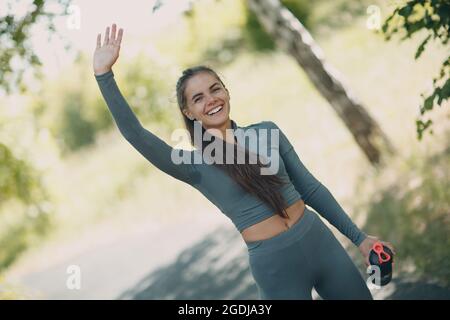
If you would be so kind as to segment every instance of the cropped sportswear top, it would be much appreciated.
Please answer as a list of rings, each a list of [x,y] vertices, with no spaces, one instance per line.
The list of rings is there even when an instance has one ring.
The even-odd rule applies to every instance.
[[[94,75],[104,99],[122,135],[138,152],[156,167],[169,175],[194,187],[225,214],[240,232],[250,226],[266,219],[276,214],[272,208],[255,196],[247,192],[224,171],[216,166],[200,161],[194,161],[194,157],[201,152],[196,149],[192,151],[173,148],[161,139],[143,127],[133,112],[117,86],[112,70],[100,75]],[[279,190],[289,206],[300,199],[314,209],[358,247],[367,235],[355,225],[327,188],[310,173],[300,160],[292,145],[279,127],[273,121],[264,121],[244,127],[238,126],[235,121],[231,120],[233,134],[239,130],[245,133],[251,129],[255,132],[259,141],[261,129],[265,129],[271,138],[274,130],[278,132],[278,140],[274,145],[271,139],[267,138],[266,146],[258,152],[255,145],[250,143],[247,150],[260,154],[264,154],[278,165],[276,174],[282,178],[286,178],[289,183],[284,184]],[[172,161],[173,152],[190,161],[178,162]]]

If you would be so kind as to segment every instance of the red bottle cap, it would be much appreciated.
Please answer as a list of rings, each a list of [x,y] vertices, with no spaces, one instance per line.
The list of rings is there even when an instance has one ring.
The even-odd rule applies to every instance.
[[[377,254],[378,258],[380,264],[390,261],[391,257],[388,253],[384,251],[383,244],[380,242],[375,242],[372,248],[375,253]]]

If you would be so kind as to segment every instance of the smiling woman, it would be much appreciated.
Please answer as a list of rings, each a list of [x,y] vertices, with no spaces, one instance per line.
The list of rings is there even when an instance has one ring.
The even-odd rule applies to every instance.
[[[200,121],[207,128],[216,128],[220,130],[225,138],[227,138],[225,129],[230,125],[229,121],[226,121],[229,116],[230,108],[230,97],[227,89],[215,72],[208,68],[197,68],[197,73],[189,78],[184,87],[185,105],[180,110],[191,120]],[[178,86],[180,91],[182,84],[180,79]]]
[[[230,117],[230,93],[215,71],[205,65],[185,69],[176,86],[179,109],[190,135],[191,143],[198,150],[191,151],[173,148],[142,126],[118,88],[111,68],[117,59],[123,32],[121,28],[116,37],[116,25],[112,25],[111,37],[107,28],[103,45],[98,34],[94,62],[95,76],[102,94],[120,131],[128,142],[150,162],[165,173],[194,187],[223,212],[235,225],[248,247],[250,267],[262,298],[310,299],[313,286],[324,299],[373,299],[361,275],[345,250],[315,212],[305,207],[305,203],[316,210],[356,245],[366,258],[369,253],[371,245],[375,240],[358,229],[332,195],[307,169],[300,160],[291,143],[278,126],[273,121],[264,121],[241,128]],[[205,154],[205,149],[224,136],[224,145],[233,147],[232,163],[226,161],[229,148],[222,150],[222,163],[198,163],[191,159]],[[255,130],[259,148],[263,145],[263,150],[249,150],[242,144],[235,140],[238,129],[248,132]],[[276,170],[267,174],[260,173],[271,164],[263,163],[256,156],[256,163],[249,160],[252,153],[270,154],[279,164]],[[172,157],[174,152],[191,161],[175,163]],[[275,144],[267,137],[263,132],[275,132]],[[205,136],[206,132],[211,141],[196,138],[197,133]],[[236,159],[244,153],[244,160]],[[193,130],[198,125],[201,130]],[[382,242],[391,248],[390,244]]]
[[[289,181],[278,175],[261,175],[261,168],[267,168],[269,164],[263,164],[258,158],[255,164],[249,162],[250,155],[247,149],[241,150],[235,142],[234,130],[238,127],[233,125],[232,121],[229,116],[230,112],[230,94],[225,85],[215,71],[206,66],[197,66],[184,70],[176,85],[178,105],[183,116],[185,126],[190,135],[192,144],[204,153],[205,149],[217,139],[224,137],[225,142],[233,143],[234,151],[232,164],[227,159],[227,148],[222,153],[223,157],[221,163],[213,164],[227,173],[239,186],[265,203],[282,218],[289,218],[286,210],[287,204],[279,189]],[[213,136],[210,142],[198,144],[202,139],[195,139],[196,134],[203,136],[205,132],[209,133]],[[238,164],[238,156],[244,152],[244,164]],[[201,132],[195,133],[195,123],[201,123]]]

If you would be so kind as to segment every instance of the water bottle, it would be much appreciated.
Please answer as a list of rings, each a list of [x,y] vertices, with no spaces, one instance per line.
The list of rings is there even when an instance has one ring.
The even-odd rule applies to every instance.
[[[380,285],[383,286],[387,284],[391,281],[392,277],[392,265],[394,256],[391,250],[380,242],[375,242],[373,245],[369,255],[369,261],[370,265],[379,267],[380,271],[380,276],[381,278]],[[373,278],[372,283],[377,284]]]

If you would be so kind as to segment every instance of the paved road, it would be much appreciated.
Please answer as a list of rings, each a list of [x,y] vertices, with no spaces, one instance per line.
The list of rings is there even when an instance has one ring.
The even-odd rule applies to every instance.
[[[257,299],[257,289],[249,270],[245,245],[237,231],[226,220],[214,218],[206,219],[202,217],[195,220],[183,221],[176,225],[163,225],[157,226],[153,223],[142,223],[140,228],[105,241],[97,241],[103,237],[94,234],[87,238],[88,244],[83,250],[70,254],[68,248],[65,256],[56,262],[51,262],[44,266],[27,270],[14,277],[21,284],[32,289],[39,294],[34,298],[52,299]],[[450,299],[450,289],[403,278],[397,279],[381,290],[371,290],[375,299]],[[70,276],[66,268],[71,265],[79,266],[81,273],[80,289],[68,289],[67,281]],[[314,291],[313,298],[320,299]]]

